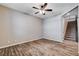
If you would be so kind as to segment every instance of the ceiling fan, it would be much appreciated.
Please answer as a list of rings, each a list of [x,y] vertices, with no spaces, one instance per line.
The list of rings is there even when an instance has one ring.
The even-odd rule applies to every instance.
[[[46,8],[48,4],[49,3],[44,3],[44,5],[41,5],[40,8],[33,6],[32,8],[39,10],[38,11],[34,13],[36,14],[41,13],[41,14],[45,15],[45,12],[48,11],[52,11],[52,9],[46,9]]]

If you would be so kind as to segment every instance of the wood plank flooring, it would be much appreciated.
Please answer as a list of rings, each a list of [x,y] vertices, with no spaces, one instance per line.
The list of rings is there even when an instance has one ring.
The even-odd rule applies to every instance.
[[[39,39],[41,40],[37,40],[25,43],[13,46],[1,49],[0,50],[0,56],[77,56],[78,54],[78,47],[77,43],[73,41],[66,40],[65,39],[63,43],[56,42],[51,40],[43,39]]]

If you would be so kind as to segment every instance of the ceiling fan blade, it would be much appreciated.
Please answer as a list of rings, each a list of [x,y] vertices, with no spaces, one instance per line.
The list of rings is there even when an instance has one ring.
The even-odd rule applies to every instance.
[[[45,9],[45,11],[52,11],[52,9]]]
[[[43,7],[42,5],[41,8],[44,9],[47,5],[47,3],[44,3]]]
[[[38,14],[40,12],[35,12],[35,14]]]
[[[47,5],[47,3],[44,3],[44,7],[48,6]]]
[[[33,6],[32,8],[36,9],[40,9],[38,8]]]

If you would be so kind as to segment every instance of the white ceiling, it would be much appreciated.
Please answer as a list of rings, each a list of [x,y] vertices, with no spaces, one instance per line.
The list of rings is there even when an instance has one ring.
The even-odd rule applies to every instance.
[[[46,15],[38,14],[33,14],[37,11],[39,10],[37,10],[32,8],[33,6],[40,7],[38,6],[44,3],[3,3],[2,5],[6,6],[7,7],[15,9],[19,11],[24,12],[31,15],[44,19],[48,18],[49,17],[53,17],[53,16],[61,14],[67,11],[68,10],[69,10],[75,6],[78,4],[76,3],[48,3],[48,6],[45,8],[53,9],[53,12],[46,12]]]

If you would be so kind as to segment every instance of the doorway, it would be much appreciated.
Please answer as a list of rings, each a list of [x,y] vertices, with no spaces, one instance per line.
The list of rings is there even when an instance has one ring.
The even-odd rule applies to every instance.
[[[66,29],[66,32],[64,38],[66,40],[70,40],[78,42],[78,33],[77,22],[77,18],[75,18],[75,21],[68,21]]]

